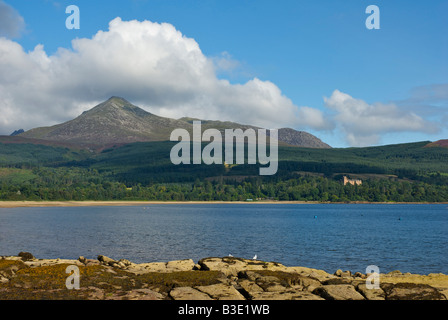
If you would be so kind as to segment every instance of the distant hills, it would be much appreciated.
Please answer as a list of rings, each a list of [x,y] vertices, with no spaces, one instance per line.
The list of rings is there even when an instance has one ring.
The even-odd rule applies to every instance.
[[[119,97],[112,97],[106,101],[83,113],[74,119],[54,126],[34,128],[25,132],[15,131],[11,136],[46,141],[52,141],[96,149],[122,145],[137,142],[168,141],[173,130],[179,128],[185,129],[191,132],[193,121],[198,119],[188,118],[174,119],[157,116],[142,109]],[[310,148],[331,148],[328,144],[324,143],[320,139],[309,133],[288,128],[280,128],[278,132],[279,143],[285,145]],[[202,129],[214,128],[224,132],[224,129],[235,129],[239,128],[244,130],[249,128],[258,129],[258,127],[226,121],[201,120]]]
[[[426,145],[425,147],[443,147],[448,148],[448,139],[443,139],[441,140],[437,140],[439,141],[432,142]]]
[[[22,129],[18,129],[20,130],[15,130],[14,132],[9,135],[11,136],[15,136],[20,134],[24,132],[24,130]]]

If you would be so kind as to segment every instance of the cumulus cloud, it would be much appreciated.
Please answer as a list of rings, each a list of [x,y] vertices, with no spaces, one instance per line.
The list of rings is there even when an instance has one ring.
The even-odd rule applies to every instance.
[[[234,59],[233,58],[228,52],[222,52],[219,56],[213,57],[212,58],[213,61],[218,72],[231,72],[236,69],[240,67],[240,62]]]
[[[0,36],[11,38],[15,38],[20,36],[25,27],[25,23],[23,17],[12,7],[6,3],[2,0],[0,0]]]
[[[11,39],[0,37],[0,134],[8,134],[21,127],[26,130],[39,126],[51,125],[69,120],[112,96],[120,96],[154,114],[175,118],[187,116],[211,120],[226,120],[268,128],[291,127],[300,130],[328,131],[339,130],[343,132],[348,143],[353,146],[376,145],[384,134],[398,132],[414,132],[433,133],[438,130],[437,123],[421,116],[421,107],[431,101],[435,107],[441,108],[440,101],[446,101],[446,85],[436,85],[416,89],[409,100],[395,103],[368,103],[336,89],[329,98],[323,98],[326,108],[322,110],[306,106],[296,106],[274,83],[256,78],[235,84],[218,75],[237,71],[241,64],[229,54],[224,53],[217,57],[206,57],[195,40],[184,35],[171,24],[146,21],[126,21],[116,18],[110,22],[108,30],[98,32],[91,38],[73,39],[71,48],[60,48],[54,55],[47,55],[43,44],[26,53],[20,44]],[[413,102],[417,107],[410,107]]]
[[[230,70],[238,65],[227,53],[218,60],[205,56],[194,39],[186,37],[171,24],[146,21],[126,21],[116,18],[110,22],[108,31],[99,31],[91,38],[73,39],[71,49],[61,48],[53,55],[47,55],[43,45],[39,45],[29,52],[25,52],[19,43],[0,37],[0,125],[4,134],[21,127],[26,130],[36,126],[49,125],[73,118],[83,111],[112,96],[120,96],[158,115],[177,118],[184,116],[234,121],[272,128],[306,126],[319,129],[327,125],[319,111],[308,107],[297,107],[274,83],[256,78],[241,84],[232,84],[227,80],[217,78],[217,68]]]
[[[299,122],[301,127],[309,128],[320,131],[322,130],[327,131],[334,129],[335,125],[321,110],[305,106],[299,108],[298,115]]]
[[[393,103],[384,104],[379,102],[370,104],[360,99],[356,99],[349,95],[336,89],[329,98],[324,98],[325,105],[335,113],[333,119],[346,135],[347,142],[352,146],[363,146],[377,144],[383,134],[398,132],[412,132],[435,133],[439,131],[437,123],[430,122],[413,112],[399,107]]]

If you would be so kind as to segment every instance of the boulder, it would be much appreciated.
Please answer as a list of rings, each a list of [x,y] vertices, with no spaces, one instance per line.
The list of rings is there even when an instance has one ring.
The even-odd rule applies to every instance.
[[[300,278],[300,285],[304,288],[302,289],[310,292],[312,292],[317,288],[322,286],[321,282],[310,277],[305,277],[305,276]]]
[[[166,265],[167,272],[190,271],[192,271],[194,269],[195,265],[194,261],[191,259],[184,259],[186,260],[181,260],[169,261]]]
[[[352,285],[342,284],[337,285],[325,285],[314,290],[312,294],[316,294],[327,300],[366,300]]]
[[[85,266],[87,266],[100,265],[101,263],[100,261],[93,259],[86,259],[85,262]]]
[[[133,265],[134,264],[130,261],[126,259],[120,259],[118,262],[122,264],[126,267]]]
[[[27,252],[21,252],[17,255],[24,261],[28,261],[36,259],[35,258],[31,253]]]
[[[97,259],[102,263],[106,265],[112,266],[112,265],[117,263],[118,262],[108,257],[103,255],[99,255]]]
[[[385,293],[381,288],[377,289],[368,289],[366,284],[365,283],[361,283],[357,285],[357,290],[368,300],[385,300]]]
[[[391,284],[386,283],[381,285],[381,287],[384,291],[386,296],[386,300],[446,300],[446,297],[436,289],[426,284],[407,283],[403,283]]]

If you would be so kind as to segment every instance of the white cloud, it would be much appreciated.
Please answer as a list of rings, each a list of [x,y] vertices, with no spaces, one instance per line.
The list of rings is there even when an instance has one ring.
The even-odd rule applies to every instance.
[[[316,130],[330,130],[334,129],[334,124],[329,119],[325,117],[324,113],[320,110],[305,106],[299,108],[298,115],[300,124],[304,127],[309,128]]]
[[[217,76],[220,72],[227,73],[237,72],[240,64],[227,53],[217,57],[206,57],[196,41],[185,36],[171,24],[146,21],[126,21],[116,18],[110,22],[108,31],[99,31],[92,37],[72,40],[72,49],[61,48],[53,55],[48,56],[43,45],[38,45],[28,53],[15,41],[0,37],[0,134],[8,134],[19,128],[27,130],[34,127],[50,125],[69,120],[112,96],[120,96],[158,115],[176,118],[187,116],[213,120],[227,120],[269,128],[291,127],[300,130],[332,131],[342,132],[350,146],[376,145],[385,134],[397,132],[410,132],[433,133],[438,131],[437,122],[430,122],[418,109],[406,108],[410,103],[368,103],[337,90],[328,98],[323,99],[327,108],[323,111],[306,106],[297,106],[272,82],[254,78],[244,83],[234,84]],[[446,85],[423,88],[413,94],[413,101],[446,100]]]
[[[5,36],[3,37],[14,38],[19,37],[25,28],[25,23],[23,17],[12,7],[6,3],[2,0],[0,0],[0,37]]]
[[[222,52],[220,55],[212,58],[213,61],[217,70],[217,71],[226,72],[230,72],[240,67],[240,62],[232,58],[232,56],[227,52]]]
[[[335,112],[333,119],[346,135],[347,142],[352,146],[364,146],[378,143],[382,135],[395,132],[412,132],[435,133],[439,131],[437,123],[430,122],[413,112],[399,107],[395,104],[391,103],[388,104],[378,103],[369,104],[362,100],[353,98],[353,97],[336,89],[332,94],[330,98],[324,98],[325,105]]]
[[[22,127],[26,130],[37,126],[48,125],[71,119],[83,111],[112,96],[120,96],[158,115],[178,118],[183,116],[236,121],[271,128],[307,126],[318,129],[327,126],[320,111],[305,107],[299,108],[273,83],[255,78],[242,84],[233,84],[217,77],[217,61],[204,55],[196,41],[185,36],[171,24],[146,21],[125,21],[118,18],[111,20],[108,31],[100,31],[90,39],[76,39],[72,41],[72,50],[60,48],[55,55],[48,56],[43,46],[39,44],[32,52],[25,52],[19,43],[0,37],[0,91],[1,133],[5,134]],[[220,68],[229,70],[238,66],[229,55],[224,54],[218,64]]]

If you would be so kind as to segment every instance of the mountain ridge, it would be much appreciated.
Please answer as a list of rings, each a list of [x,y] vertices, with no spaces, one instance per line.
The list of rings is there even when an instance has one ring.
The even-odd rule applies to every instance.
[[[186,117],[175,119],[163,117],[148,112],[120,97],[113,96],[107,100],[84,112],[74,119],[53,126],[33,128],[17,135],[19,137],[72,143],[93,148],[99,149],[105,146],[118,145],[136,142],[163,141],[168,141],[173,130],[179,128],[185,129],[191,132],[193,120],[200,120],[202,124],[202,129],[214,128],[219,130],[240,128],[244,130],[250,128],[259,129],[259,127],[241,124],[229,121],[209,120],[204,120]],[[279,128],[279,144],[302,147],[317,148],[332,148],[330,146],[311,134],[303,131],[299,131],[289,128]]]

